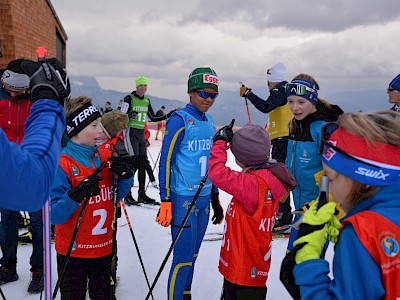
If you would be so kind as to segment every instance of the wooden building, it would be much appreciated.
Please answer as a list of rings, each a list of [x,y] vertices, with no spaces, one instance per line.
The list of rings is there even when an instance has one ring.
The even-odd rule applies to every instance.
[[[0,0],[0,69],[5,68],[8,62],[17,58],[24,58],[33,60],[37,60],[36,50],[38,46],[44,46],[48,51],[47,57],[57,57],[66,67],[66,47],[67,35],[60,21],[50,0]]]

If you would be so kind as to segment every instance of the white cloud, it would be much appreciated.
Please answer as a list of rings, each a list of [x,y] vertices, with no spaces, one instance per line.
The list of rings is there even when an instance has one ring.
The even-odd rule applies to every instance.
[[[135,76],[144,75],[150,78],[149,93],[156,96],[182,99],[186,99],[186,88],[187,76],[194,67],[209,65],[215,69],[220,78],[221,89],[238,89],[238,82],[242,81],[255,88],[265,87],[265,72],[267,67],[279,61],[286,63],[289,80],[299,73],[308,73],[314,76],[320,84],[322,94],[348,90],[385,89],[389,81],[400,72],[399,50],[396,38],[400,27],[400,14],[397,0],[378,1],[345,0],[301,1],[272,1],[256,0],[244,2],[236,0],[194,1],[174,0],[168,1],[156,0],[139,3],[127,0],[109,1],[51,0],[68,35],[67,54],[68,69],[71,74],[96,76],[102,87],[124,91],[132,91]]]

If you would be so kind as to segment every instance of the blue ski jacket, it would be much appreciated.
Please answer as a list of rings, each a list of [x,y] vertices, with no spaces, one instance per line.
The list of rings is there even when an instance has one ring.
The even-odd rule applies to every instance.
[[[15,143],[9,142],[4,132],[0,128],[0,164],[1,168],[0,177],[0,207],[6,209],[20,211],[38,211],[48,199],[60,156],[61,148],[61,138],[66,126],[65,121],[65,114],[62,106],[53,100],[46,99],[36,100],[31,109],[31,113],[25,124],[25,133],[24,138],[19,146]]]
[[[343,112],[336,104],[329,107],[317,100],[317,111],[309,115],[301,121],[295,121],[298,126],[297,130],[289,133],[288,147],[287,150],[286,165],[288,169],[297,181],[298,185],[292,192],[294,204],[296,209],[302,208],[306,202],[310,202],[316,199],[319,193],[319,189],[313,175],[322,170],[322,160],[321,156],[318,152],[321,138],[321,127],[329,121],[336,121],[338,117]]]
[[[300,286],[301,295],[302,299],[361,299],[365,300],[382,299],[385,293],[381,277],[381,270],[366,249],[361,243],[352,226],[347,223],[341,232],[335,250],[333,261],[333,280],[328,276],[329,272],[329,263],[323,259],[317,259],[309,260],[295,266],[293,273],[294,273],[296,283]],[[400,191],[400,186],[396,185],[382,188],[371,198],[363,200],[358,204],[346,215],[345,219],[353,215],[366,210],[372,211],[381,215],[400,227],[400,203],[399,199]]]
[[[166,178],[170,176],[171,171],[171,167],[168,168],[167,165],[172,166],[176,159],[177,153],[180,147],[179,147],[185,135],[185,126],[184,121],[182,117],[176,113],[173,113],[171,117],[168,120],[166,126],[166,131],[161,152],[159,167],[160,198],[162,200],[171,200],[167,198],[167,189],[171,188],[170,186],[166,187]],[[182,109],[182,111],[186,112],[197,120],[202,120],[206,119],[206,114],[202,112],[190,104],[187,104],[185,108]],[[215,194],[218,194],[218,189],[214,184],[212,188]],[[177,131],[180,131],[178,135],[176,135]]]
[[[71,188],[71,182],[69,182],[68,177],[62,168],[58,166],[56,175],[51,193],[51,224],[62,224],[67,221],[70,217],[78,208],[80,204],[69,197],[68,192]],[[70,157],[83,166],[91,168],[96,168],[100,166],[100,154],[99,156],[97,147],[87,146],[75,143],[71,139],[61,153]],[[119,201],[126,196],[130,189],[133,182],[133,176],[127,179],[122,179],[118,180],[118,193],[117,200]],[[92,164],[93,161],[94,167]]]

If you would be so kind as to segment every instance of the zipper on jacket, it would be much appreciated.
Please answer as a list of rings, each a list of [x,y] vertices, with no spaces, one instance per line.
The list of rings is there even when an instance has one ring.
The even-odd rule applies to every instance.
[[[20,111],[20,102],[18,102],[17,116],[16,127],[16,143],[19,144],[19,127]]]
[[[11,100],[9,100],[8,107],[8,123],[10,126],[11,122]]]

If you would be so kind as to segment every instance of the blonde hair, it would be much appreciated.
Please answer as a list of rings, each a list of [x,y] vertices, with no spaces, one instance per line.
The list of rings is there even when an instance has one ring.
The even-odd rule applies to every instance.
[[[343,114],[338,119],[337,124],[344,128],[347,131],[353,134],[364,138],[369,145],[373,148],[373,142],[380,142],[396,146],[400,146],[400,122],[394,118],[400,116],[400,114],[395,112],[382,111],[382,112],[369,113],[365,114],[360,112]],[[353,183],[349,193],[347,196],[349,200],[350,205],[353,206],[365,199],[372,197],[380,188],[376,186],[369,186],[351,179],[350,179]]]
[[[294,79],[302,79],[310,82],[316,86],[318,91],[320,88],[318,83],[315,79],[315,78],[308,74],[302,73],[293,78]],[[299,128],[299,126],[294,117],[289,121],[288,128],[289,126],[289,132],[292,133],[296,132]],[[319,102],[323,105],[332,110],[331,105],[328,101],[318,97],[317,100]]]
[[[87,103],[92,103],[93,99],[91,97],[85,96],[79,96],[74,98],[73,98],[67,102],[66,103],[64,107],[66,117],[70,116],[72,113]]]

